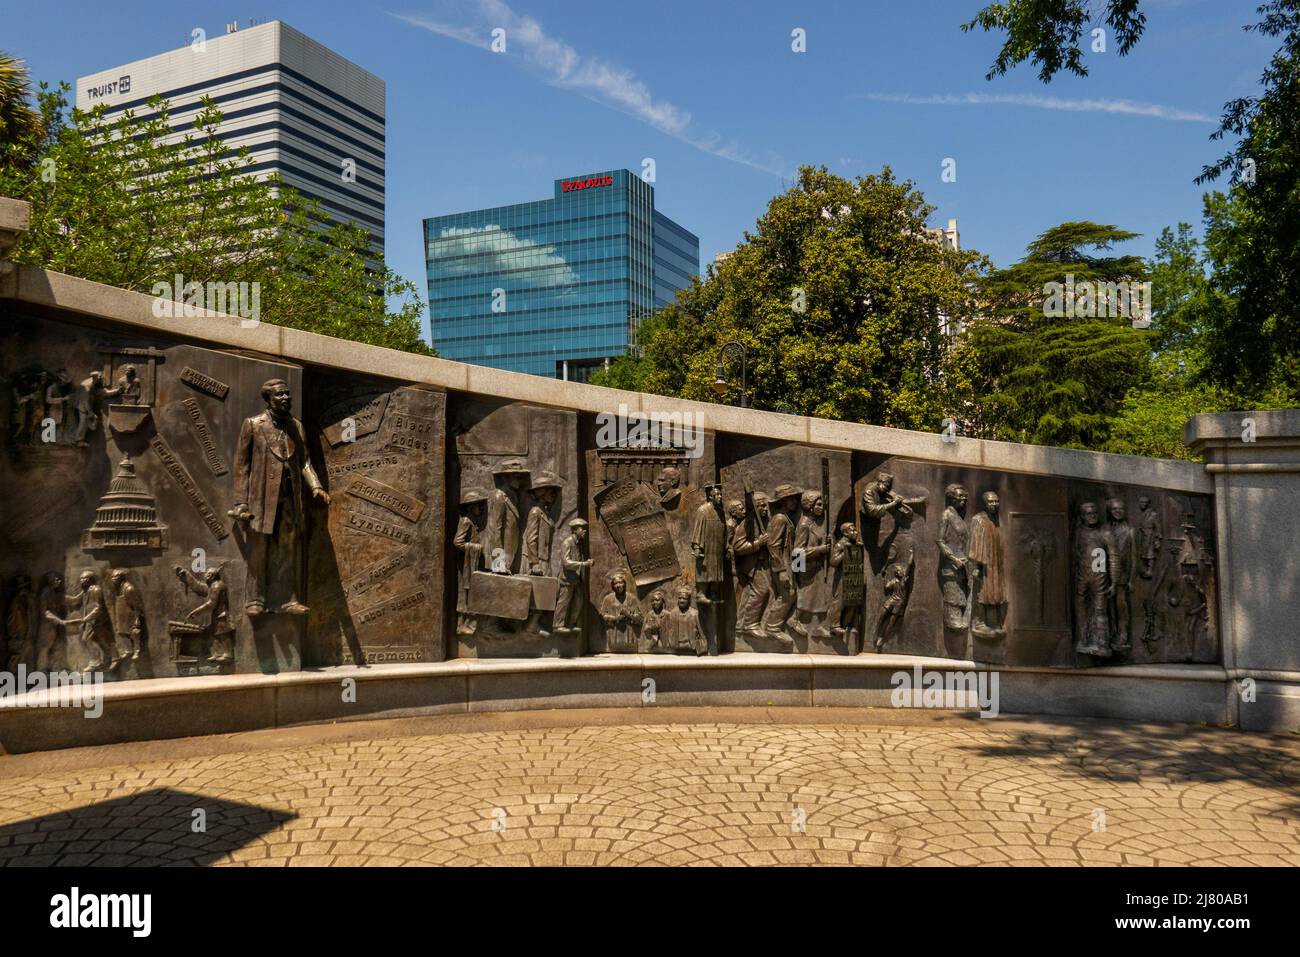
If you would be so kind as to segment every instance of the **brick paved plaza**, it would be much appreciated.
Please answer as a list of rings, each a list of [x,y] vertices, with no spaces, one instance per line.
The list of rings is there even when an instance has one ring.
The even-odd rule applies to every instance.
[[[1300,740],[1192,726],[1128,726],[1094,721],[993,719],[938,713],[684,708],[672,713],[605,711],[375,721],[0,758],[0,861],[6,864],[250,864],[254,865],[587,864],[1300,864]],[[196,809],[206,814],[206,833],[192,831]]]

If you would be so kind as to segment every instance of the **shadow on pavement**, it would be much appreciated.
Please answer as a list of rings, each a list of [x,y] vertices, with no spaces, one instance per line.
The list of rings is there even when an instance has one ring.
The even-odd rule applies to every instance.
[[[229,853],[254,842],[298,815],[292,813],[165,788],[156,788],[131,795],[0,826],[0,866],[55,866],[208,865]]]

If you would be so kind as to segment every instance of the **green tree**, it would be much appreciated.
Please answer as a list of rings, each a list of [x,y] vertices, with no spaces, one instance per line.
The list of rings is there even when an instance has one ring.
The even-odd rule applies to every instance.
[[[0,167],[0,193],[32,203],[32,225],[11,253],[14,260],[141,292],[153,292],[179,274],[188,283],[258,283],[261,321],[427,354],[433,352],[420,336],[421,302],[416,287],[381,264],[377,272],[367,271],[366,260],[374,257],[366,231],[352,224],[327,224],[317,202],[305,199],[275,178],[259,179],[245,172],[251,161],[246,149],[234,152],[215,134],[222,115],[209,99],[195,119],[193,133],[172,137],[167,104],[156,98],[150,102],[151,114],[142,118],[129,111],[109,122],[100,107],[90,113],[68,109],[66,83],[53,92],[43,85],[38,96],[41,118],[38,127],[8,141],[9,152],[21,162]]]
[[[1224,295],[1223,307],[1210,312],[1207,330],[1208,374],[1216,383],[1246,393],[1281,386],[1291,403],[1300,400],[1300,248],[1300,100],[1300,0],[1274,0],[1257,8],[1262,20],[1245,28],[1283,41],[1261,78],[1262,95],[1228,101],[1216,138],[1241,137],[1234,149],[1215,163],[1205,167],[1197,182],[1207,182],[1229,172],[1231,184],[1227,194],[1217,194],[1207,201],[1207,244],[1214,267],[1213,287]]]
[[[32,106],[30,98],[30,81],[28,69],[22,59],[0,50],[0,167],[28,163],[18,144],[38,140],[41,132],[41,118]]]
[[[1141,257],[1099,255],[1137,234],[1090,222],[1068,222],[1047,230],[1028,247],[1026,257],[1011,267],[992,272],[980,283],[981,311],[960,336],[946,363],[947,396],[953,416],[963,423],[962,432],[982,437],[1069,447],[1099,448],[1108,437],[1110,422],[1127,393],[1149,376],[1150,333],[1133,327],[1136,304],[1123,298],[1123,290],[1144,280],[1145,267]]]
[[[1223,306],[1207,275],[1205,253],[1190,224],[1180,222],[1174,230],[1166,226],[1155,243],[1155,254],[1148,264],[1148,276],[1152,286],[1152,358],[1150,378],[1129,390],[1110,425],[1105,451],[1170,458],[1195,459],[1181,439],[1186,420],[1197,413],[1224,411],[1234,407],[1234,395],[1205,381],[1206,359],[1204,332],[1207,312]]]
[[[1116,415],[1105,451],[1190,459],[1196,458],[1181,440],[1186,419],[1195,414],[1259,408],[1285,408],[1297,403],[1278,376],[1226,385],[1214,375],[1217,345],[1211,332],[1238,308],[1239,303],[1219,286],[1216,258],[1226,254],[1222,246],[1224,225],[1234,223],[1240,213],[1224,193],[1210,193],[1204,197],[1206,244],[1197,241],[1189,224],[1180,223],[1176,230],[1166,228],[1158,239],[1149,272],[1154,291],[1153,327],[1155,352],[1150,380],[1129,391]]]
[[[1088,75],[1079,44],[1085,29],[1099,27],[1103,23],[1110,27],[1120,55],[1126,55],[1138,42],[1145,30],[1146,18],[1139,8],[1139,0],[1106,0],[1103,14],[1094,14],[1092,0],[1008,0],[987,5],[981,9],[972,21],[962,24],[961,29],[966,32],[979,28],[985,31],[1005,31],[1005,42],[985,79],[1006,74],[1011,68],[1027,60],[1039,67],[1039,80],[1046,83],[1062,70],[1081,76]]]
[[[749,404],[809,415],[913,428],[937,429],[943,413],[938,378],[947,341],[942,329],[946,318],[968,315],[972,304],[971,281],[986,262],[977,253],[952,251],[926,233],[925,220],[934,211],[910,182],[898,182],[890,169],[851,181],[830,173],[823,167],[803,167],[794,186],[773,199],[757,225],[728,259],[678,295],[677,301],[641,326],[637,354],[616,361],[596,382],[704,401],[716,400],[713,384],[721,345],[734,339],[747,347]],[[734,384],[728,400],[739,400],[740,369],[731,357],[726,372]]]

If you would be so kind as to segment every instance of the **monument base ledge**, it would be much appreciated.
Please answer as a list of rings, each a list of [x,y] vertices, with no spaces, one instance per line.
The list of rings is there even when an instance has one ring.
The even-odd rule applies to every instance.
[[[939,658],[896,655],[833,656],[738,654],[709,658],[650,655],[605,655],[571,659],[456,659],[438,663],[332,667],[298,672],[123,681],[103,685],[100,716],[87,716],[85,707],[53,707],[50,692],[35,692],[6,700],[0,708],[0,750],[10,753],[226,733],[348,720],[487,712],[593,708],[755,707],[882,707],[913,706],[923,699],[897,693],[900,685],[910,690],[919,670],[924,682],[934,673],[958,691],[944,703],[968,711],[987,710],[993,700],[999,714],[1099,717],[1146,722],[1190,722],[1237,726],[1250,731],[1300,730],[1300,673],[1230,673],[1218,665],[1134,665],[1083,670],[1000,665]],[[1248,694],[1243,694],[1242,678],[1254,680]]]

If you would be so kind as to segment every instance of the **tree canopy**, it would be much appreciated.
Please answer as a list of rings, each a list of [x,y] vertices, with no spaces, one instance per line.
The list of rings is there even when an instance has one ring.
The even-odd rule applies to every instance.
[[[38,95],[39,121],[7,134],[0,171],[0,194],[32,203],[32,226],[11,252],[12,260],[146,293],[180,274],[187,283],[258,283],[261,321],[415,352],[432,353],[420,335],[421,302],[416,287],[384,266],[366,268],[377,257],[364,230],[351,223],[328,223],[318,204],[274,178],[258,178],[245,172],[251,162],[247,150],[232,151],[217,134],[222,112],[207,98],[189,133],[173,136],[167,103],[155,98],[146,117],[127,111],[110,122],[100,107],[90,113],[68,108],[66,83],[54,91],[43,85]]]
[[[1292,402],[1300,400],[1300,258],[1300,82],[1300,0],[1274,0],[1258,8],[1262,19],[1246,28],[1283,41],[1261,78],[1262,94],[1228,101],[1216,138],[1240,137],[1235,147],[1217,162],[1206,166],[1197,182],[1207,182],[1228,173],[1231,184],[1226,194],[1218,194],[1208,202],[1206,242],[1214,269],[1212,287],[1220,296],[1207,317],[1208,376],[1219,385],[1240,390],[1252,383],[1268,387],[1281,385]]]
[[[982,7],[971,21],[960,25],[964,33],[977,29],[1005,32],[1005,41],[985,79],[1004,75],[1013,67],[1028,60],[1039,67],[1039,80],[1046,83],[1063,70],[1082,77],[1088,75],[1080,43],[1084,30],[1106,24],[1111,28],[1120,55],[1126,55],[1137,43],[1145,30],[1146,18],[1139,8],[1140,0],[1106,0],[1103,13],[1094,17],[1092,0],[1007,0]]]
[[[28,69],[23,61],[8,53],[0,50],[0,166],[19,165],[29,161],[17,148],[18,144],[35,140],[40,136],[40,117],[32,107],[30,101],[30,78]]]
[[[617,360],[593,382],[710,401],[722,344],[739,341],[747,352],[748,401],[756,407],[914,428],[937,428],[943,412],[937,384],[946,342],[943,329],[946,317],[967,315],[973,303],[971,281],[986,264],[978,254],[950,250],[925,230],[932,209],[910,182],[899,182],[890,169],[852,181],[808,165],[791,188],[775,198],[735,252],[678,295],[677,301],[640,326],[637,354]],[[738,358],[729,353],[724,367],[737,401],[741,378]]]
[[[947,365],[948,392],[964,433],[990,438],[1071,447],[1097,448],[1107,439],[1109,423],[1127,392],[1147,378],[1151,335],[1133,325],[1146,317],[1141,302],[1146,265],[1139,256],[1102,254],[1136,235],[1112,225],[1069,221],[1049,229],[1030,244],[1022,261],[990,273],[979,282],[980,308],[956,343]]]

